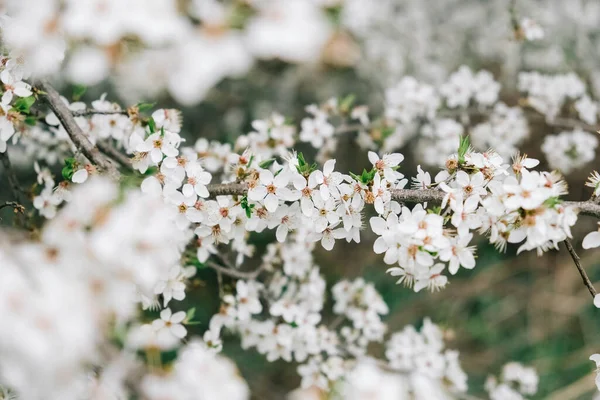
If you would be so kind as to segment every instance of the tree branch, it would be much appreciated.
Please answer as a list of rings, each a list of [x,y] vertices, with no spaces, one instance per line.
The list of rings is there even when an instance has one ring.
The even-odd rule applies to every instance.
[[[4,208],[10,207],[14,209],[14,211],[22,214],[25,210],[25,207],[17,202],[13,201],[8,201],[3,204],[0,204],[0,210]]]
[[[74,119],[72,112],[62,100],[58,92],[45,80],[40,80],[37,85],[45,94],[45,98],[50,107],[57,117],[75,145],[91,162],[106,172],[115,179],[119,177],[119,173],[113,161],[100,152],[98,148],[91,143],[85,135]]]
[[[7,151],[3,152],[5,153],[0,153],[0,161],[1,161],[7,176],[8,182],[12,192],[13,196],[18,203],[23,204],[23,191],[20,186],[18,179],[12,167],[9,156]]]
[[[445,195],[442,191],[434,189],[396,189],[392,191],[392,198],[397,201],[409,203],[426,203],[436,205],[441,203]],[[239,183],[227,183],[223,184],[210,184],[206,187],[212,196],[229,195],[234,195],[241,196],[247,194],[247,185]],[[567,206],[572,206],[578,209],[580,214],[595,217],[600,219],[600,205],[588,200],[589,201],[565,201],[561,203]]]
[[[114,114],[123,115],[128,115],[128,111],[126,110],[110,110],[106,111],[91,109],[86,109],[82,110],[72,111],[72,115],[75,117],[89,116],[94,115],[116,115]]]
[[[208,260],[205,265],[215,270],[219,273],[238,279],[251,280],[256,279],[262,270],[263,269],[259,268],[253,271],[247,272],[239,271],[234,269],[226,268],[213,261]]]
[[[568,237],[564,242],[566,247],[578,270],[582,278],[584,284],[588,289],[593,298],[598,294],[587,274],[581,264],[581,260],[579,256],[576,252],[571,243]]]
[[[130,170],[133,170],[131,159],[116,149],[114,146],[107,142],[98,141],[96,145],[100,151],[123,166]]]

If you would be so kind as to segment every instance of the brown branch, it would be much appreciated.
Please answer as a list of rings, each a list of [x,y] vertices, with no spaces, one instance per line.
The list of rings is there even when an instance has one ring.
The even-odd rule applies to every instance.
[[[44,92],[46,101],[59,120],[73,142],[78,149],[94,164],[101,169],[105,171],[112,177],[116,179],[119,177],[119,173],[114,162],[101,153],[99,149],[90,142],[74,119],[72,112],[62,100],[59,93],[45,80],[40,80],[37,85],[39,89]]]
[[[111,144],[107,142],[98,141],[96,145],[97,145],[98,149],[107,156],[116,161],[123,166],[130,170],[133,170],[131,159],[119,151]]]
[[[256,279],[262,270],[262,268],[259,268],[253,271],[247,272],[239,271],[234,269],[226,268],[213,261],[210,260],[205,263],[205,265],[213,269],[219,273],[238,279],[251,280]]]
[[[397,201],[409,203],[427,203],[435,205],[441,204],[444,197],[445,193],[439,190],[433,189],[396,189],[392,191],[392,198]],[[229,195],[234,195],[241,196],[247,194],[247,185],[240,183],[227,183],[223,184],[210,184],[206,187],[212,196]],[[595,217],[600,219],[600,205],[590,201],[565,201],[560,204],[574,207],[578,209],[580,214]]]
[[[9,156],[7,151],[3,152],[5,153],[0,153],[0,160],[4,168],[7,179],[13,195],[15,199],[18,203],[23,204],[23,191],[20,186],[18,179],[12,167]]]
[[[11,207],[12,207],[15,212],[18,213],[24,213],[25,209],[25,207],[17,202],[13,201],[8,201],[3,204],[0,204],[0,210],[4,208]]]
[[[566,247],[574,262],[582,278],[584,284],[588,289],[593,298],[598,294],[587,274],[581,264],[581,260],[579,256],[576,252],[571,243],[568,237],[564,242]]]
[[[101,110],[89,109],[86,109],[82,110],[72,111],[72,113],[74,117],[78,117],[96,115],[128,115],[128,111],[126,110]]]

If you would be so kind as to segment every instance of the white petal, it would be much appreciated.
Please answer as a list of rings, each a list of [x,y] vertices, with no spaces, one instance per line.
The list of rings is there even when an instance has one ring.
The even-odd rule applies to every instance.
[[[82,183],[86,181],[88,177],[88,173],[86,169],[84,168],[85,169],[81,169],[74,173],[72,177],[72,181],[75,183]]]
[[[279,201],[276,195],[272,194],[268,194],[264,200],[264,204],[266,209],[270,212],[275,212],[277,209],[279,202]]]
[[[182,322],[185,318],[186,317],[186,313],[184,311],[180,311],[175,313],[171,316],[170,321],[173,323],[178,323]]]
[[[600,308],[600,294],[596,294],[598,295],[595,295],[593,302],[595,306],[595,307]]]
[[[173,324],[170,328],[171,333],[178,338],[181,339],[185,337],[187,333],[187,330],[182,325],[178,324],[174,325]]]
[[[595,248],[600,246],[600,232],[596,231],[595,231],[586,235],[582,243],[582,247],[585,249]]]

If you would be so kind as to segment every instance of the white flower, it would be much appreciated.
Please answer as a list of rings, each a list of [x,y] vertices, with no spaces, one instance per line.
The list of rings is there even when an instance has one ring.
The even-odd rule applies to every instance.
[[[163,306],[166,307],[172,298],[173,299],[180,301],[185,298],[185,285],[184,280],[194,275],[196,271],[195,267],[191,266],[184,269],[177,264],[169,269],[169,271],[162,276],[160,281],[154,286],[154,294],[157,295],[162,294],[163,298]]]
[[[5,92],[2,96],[1,103],[5,106],[10,104],[13,98],[13,94],[19,97],[27,97],[32,95],[31,86],[24,82],[16,80],[10,72],[6,69],[0,73],[0,79],[4,85]]]
[[[429,290],[434,291],[438,290],[446,286],[448,280],[446,276],[440,274],[445,267],[444,264],[439,263],[434,265],[430,268],[418,268],[415,278],[414,292],[418,292],[424,288],[428,288]]]
[[[178,339],[182,339],[186,336],[187,332],[186,328],[181,323],[185,320],[186,314],[184,311],[180,311],[173,314],[170,308],[166,308],[160,312],[160,319],[157,319],[152,322],[152,328],[156,331],[159,338],[163,337],[167,338],[174,337]]]
[[[520,25],[521,30],[526,40],[531,41],[539,40],[544,38],[544,30],[537,22],[530,18],[525,17],[521,20]]]
[[[399,179],[400,179],[404,176],[395,170],[396,166],[397,168],[404,158],[402,154],[398,153],[386,154],[380,159],[378,155],[375,152],[369,151],[368,154],[369,161],[372,163],[374,168],[383,173],[385,179],[390,182],[394,182]]]
[[[207,199],[210,195],[207,189],[206,185],[208,185],[212,179],[212,175],[208,172],[203,169],[199,164],[195,163],[191,163],[186,167],[187,177],[187,183],[183,184],[182,191],[184,195],[189,196],[195,192],[199,196]]]
[[[316,118],[304,118],[301,123],[300,141],[301,140],[305,142],[310,142],[313,147],[320,148],[324,145],[325,140],[333,137],[335,129],[325,118],[318,117]]]
[[[164,135],[158,132],[151,135],[135,147],[135,151],[142,153],[149,153],[151,160],[157,164],[163,159],[163,155],[169,157],[176,157],[179,153],[177,149],[180,139],[177,134],[166,131],[164,131]]]
[[[152,117],[156,125],[156,127],[159,131],[162,127],[167,131],[175,133],[179,133],[181,129],[181,111],[174,109],[158,109],[152,113]]]
[[[256,201],[262,201],[268,211],[272,212],[276,211],[279,204],[279,200],[290,201],[294,201],[300,199],[300,193],[294,190],[290,190],[287,186],[290,178],[285,174],[280,173],[276,177],[270,170],[262,170],[259,176],[260,184],[248,190],[248,199]]]
[[[317,170],[310,174],[308,187],[315,187],[317,183],[320,185],[319,190],[321,196],[324,200],[328,200],[330,196],[339,197],[339,192],[337,186],[341,183],[343,178],[340,173],[334,171],[336,160],[333,159],[326,161],[323,167],[323,172]]]
[[[582,243],[582,247],[585,249],[596,248],[600,246],[600,222],[599,224],[599,230],[597,231],[591,232],[587,234],[584,238]]]
[[[57,207],[63,200],[53,192],[52,187],[46,187],[38,196],[34,197],[33,202],[34,207],[39,210],[41,215],[48,219],[53,219],[56,215]]]
[[[588,358],[590,360],[596,363],[596,368],[597,374],[595,380],[596,385],[599,391],[600,389],[600,354],[594,354]]]
[[[472,269],[475,267],[475,259],[473,253],[474,249],[468,245],[471,240],[473,235],[469,233],[470,234],[464,236],[455,238],[451,246],[441,251],[439,256],[441,260],[448,262],[449,260],[449,272],[453,275],[455,275],[461,265],[465,268]]]

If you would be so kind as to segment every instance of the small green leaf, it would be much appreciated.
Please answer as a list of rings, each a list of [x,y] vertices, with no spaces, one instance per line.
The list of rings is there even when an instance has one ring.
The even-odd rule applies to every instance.
[[[341,99],[339,104],[339,108],[342,113],[349,113],[355,101],[356,97],[354,94],[350,94]]]
[[[301,152],[297,155],[299,166],[301,167],[307,164],[305,160],[302,152]]]
[[[27,116],[24,121],[26,125],[35,126],[37,123],[37,121],[35,117],[30,115],[31,116]]]
[[[151,117],[150,116],[147,123],[151,134],[155,133],[156,131],[156,125],[154,119]]]
[[[63,168],[61,172],[64,179],[68,180],[72,180],[71,179],[74,173],[74,169],[76,164],[76,162],[75,158],[67,158],[63,161],[65,162],[65,166]]]
[[[144,102],[136,104],[136,106],[140,112],[143,112],[148,111],[154,108],[156,104],[155,102],[151,103],[145,103]]]
[[[273,158],[266,160],[259,163],[259,167],[264,169],[268,169],[275,161],[275,159]]]
[[[465,135],[460,138],[458,152],[458,160],[459,164],[463,164],[465,161],[465,156],[469,150],[470,148],[470,144],[469,137]]]
[[[255,204],[250,204],[249,205],[247,196],[243,196],[240,202],[240,205],[245,212],[247,217],[250,218],[251,218],[252,213],[253,209],[255,206]]]
[[[188,321],[192,321],[194,317],[195,313],[195,307],[193,307],[187,311],[186,316],[186,320]]]
[[[87,90],[87,87],[83,85],[74,85],[73,90],[73,98],[75,101],[79,101],[82,96],[84,95]]]
[[[30,97],[25,97],[17,99],[14,103],[13,105],[13,109],[17,110],[18,112],[28,114],[30,111],[30,107],[34,104],[35,100],[35,96],[28,96]]]

